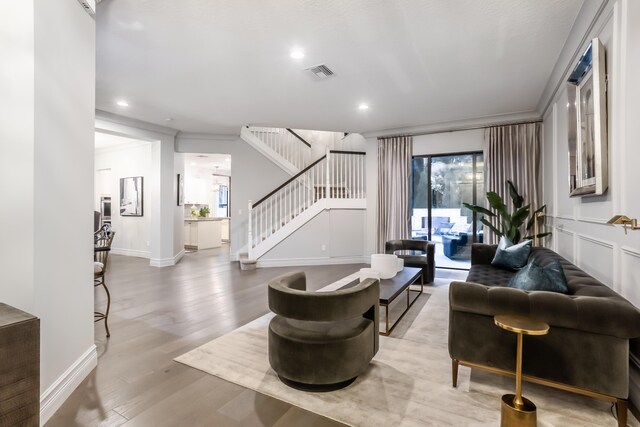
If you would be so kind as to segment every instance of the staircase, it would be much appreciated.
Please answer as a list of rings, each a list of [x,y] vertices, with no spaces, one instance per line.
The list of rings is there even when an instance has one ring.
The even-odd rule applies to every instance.
[[[247,249],[249,260],[257,260],[290,235],[323,211],[329,209],[366,209],[365,174],[365,153],[334,150],[327,150],[325,155],[302,168],[288,180],[255,203],[249,202],[248,234]]]
[[[311,144],[298,135],[296,132],[288,128],[276,128],[243,126],[241,130],[241,138],[272,161],[290,175],[295,175],[311,163]]]

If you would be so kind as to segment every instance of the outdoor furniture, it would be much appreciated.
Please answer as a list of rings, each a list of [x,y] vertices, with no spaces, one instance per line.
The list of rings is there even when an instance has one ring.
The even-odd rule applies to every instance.
[[[94,233],[94,287],[102,286],[106,292],[107,300],[106,308],[104,312],[98,311],[94,311],[94,322],[102,320],[105,322],[106,336],[110,338],[110,333],[108,325],[108,317],[110,309],[111,299],[109,290],[105,282],[105,275],[107,270],[108,258],[115,232],[111,229],[110,224],[104,224],[98,231]]]
[[[390,254],[396,253],[398,257],[404,259],[404,267],[413,267],[422,269],[421,283],[429,283],[433,282],[435,275],[435,243],[423,240],[391,240],[386,242],[385,247],[385,253]]]
[[[269,324],[268,340],[270,365],[284,383],[295,388],[315,390],[324,390],[341,388],[349,384],[367,369],[371,360],[378,350],[379,292],[379,281],[375,279],[366,279],[354,287],[326,292],[306,292],[306,274],[300,271],[286,274],[273,279],[268,286],[269,307],[276,315]]]

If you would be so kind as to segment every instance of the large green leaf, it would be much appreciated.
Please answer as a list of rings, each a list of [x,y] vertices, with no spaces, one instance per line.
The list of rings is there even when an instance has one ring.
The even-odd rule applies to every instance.
[[[533,226],[536,218],[537,213],[546,211],[546,205],[547,204],[543,205],[535,211],[534,211],[532,215],[529,219],[526,226],[526,231],[530,230]],[[544,224],[544,219],[543,217],[542,223]]]
[[[491,207],[497,211],[503,217],[508,215],[506,208],[506,206],[503,201],[502,197],[495,192],[489,191],[491,192],[487,192],[487,198]]]
[[[472,205],[468,203],[463,203],[464,206],[468,209],[474,212],[486,215],[492,217],[496,216],[495,215],[495,214],[489,210],[483,207],[475,205]]]
[[[514,208],[517,209],[521,208],[524,202],[524,198],[518,193],[517,189],[511,180],[507,180],[507,183],[509,187],[509,192],[514,205]]]
[[[522,207],[513,213],[511,217],[511,225],[516,227],[519,228],[524,222],[528,216],[529,214],[530,205],[525,205],[527,206]]]
[[[537,237],[540,239],[541,238],[543,238],[552,235],[552,232],[546,232],[542,233],[538,233]],[[533,239],[534,237],[533,233],[532,235],[525,236],[525,239]]]
[[[492,224],[485,218],[480,219],[480,220],[484,225],[490,229],[499,237],[500,237],[504,234],[500,231]]]
[[[514,226],[510,227],[506,235],[512,243],[516,244],[519,243],[520,239],[520,232],[518,228]]]

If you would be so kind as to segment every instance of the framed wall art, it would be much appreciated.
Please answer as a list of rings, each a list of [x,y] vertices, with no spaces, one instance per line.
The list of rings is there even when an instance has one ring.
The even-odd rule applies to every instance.
[[[570,76],[567,86],[568,102],[569,180],[570,196],[601,195],[608,189],[608,155],[606,59],[604,47],[598,38],[594,38],[587,48]]]
[[[177,205],[179,206],[183,206],[184,204],[184,176],[181,174],[177,174]]]
[[[130,216],[143,217],[143,177],[139,176],[140,177],[129,177],[120,179],[120,216]]]

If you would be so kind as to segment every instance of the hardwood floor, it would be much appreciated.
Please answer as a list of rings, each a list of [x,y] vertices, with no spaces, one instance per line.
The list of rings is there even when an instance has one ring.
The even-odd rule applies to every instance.
[[[47,423],[45,427],[102,426],[277,426],[343,426],[338,423],[175,362],[173,358],[228,332],[268,312],[266,282],[276,276],[295,269],[306,271],[309,289],[318,289],[354,272],[361,265],[346,265],[288,268],[267,268],[242,272],[236,263],[229,262],[228,246],[187,254],[179,264],[173,267],[159,268],[150,267],[147,259],[111,255],[106,281],[113,297],[109,322],[112,337],[106,338],[103,322],[95,323],[95,338],[98,351],[98,366]],[[100,287],[96,291],[96,307],[101,308],[106,301]]]

